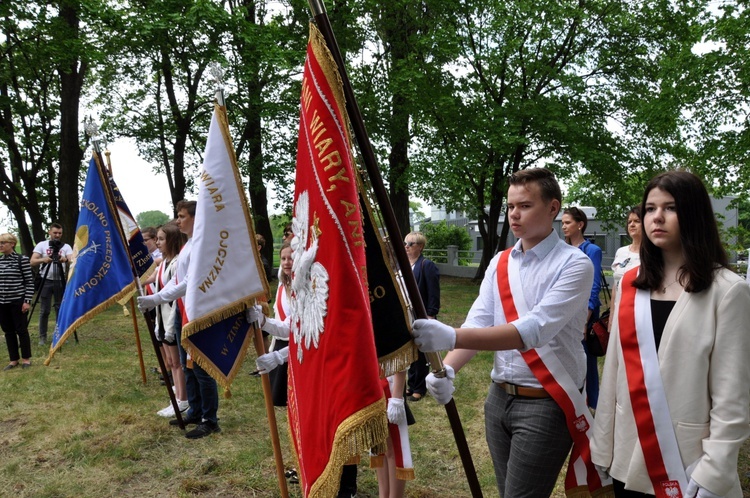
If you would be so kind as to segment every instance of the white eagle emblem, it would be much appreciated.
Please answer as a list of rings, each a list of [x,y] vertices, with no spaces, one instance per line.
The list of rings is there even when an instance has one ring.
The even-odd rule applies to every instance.
[[[323,265],[315,261],[320,233],[318,233],[317,218],[310,226],[309,215],[309,199],[308,192],[304,191],[299,195],[295,208],[295,216],[292,221],[293,238],[291,242],[293,263],[292,268],[292,296],[291,300],[292,324],[291,328],[297,345],[297,356],[299,363],[303,362],[303,348],[309,350],[311,346],[318,348],[320,337],[324,330],[324,319],[327,313],[328,286],[329,276],[327,271]],[[309,240],[311,245],[306,247]]]
[[[680,489],[679,483],[676,481],[667,481],[662,483],[663,488],[666,495],[671,498],[680,498],[682,495]]]
[[[584,415],[582,415],[575,419],[573,423],[576,430],[582,433],[586,432],[589,428],[589,425]]]

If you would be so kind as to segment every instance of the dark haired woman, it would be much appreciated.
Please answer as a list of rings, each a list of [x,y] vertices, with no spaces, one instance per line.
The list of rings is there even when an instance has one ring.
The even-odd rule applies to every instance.
[[[179,410],[184,413],[189,407],[186,388],[186,378],[181,366],[177,342],[179,338],[179,331],[176,323],[178,310],[171,302],[167,302],[155,307],[157,336],[162,346],[165,363],[171,374],[174,385],[174,390]],[[159,292],[173,277],[176,270],[180,250],[187,240],[186,235],[182,233],[176,223],[170,221],[159,228],[156,237],[156,245],[159,249],[162,260],[155,275],[155,292]],[[157,413],[161,416],[169,418],[176,416],[174,408],[171,404]]]
[[[644,238],[640,249],[641,267],[629,270],[622,279],[604,371],[601,396],[591,447],[593,461],[601,473],[608,473],[614,480],[615,496],[743,497],[737,470],[738,451],[750,433],[750,294],[750,285],[727,268],[727,260],[706,189],[696,175],[678,170],[657,175],[647,186],[642,203]]]
[[[631,244],[619,248],[616,252],[612,265],[614,283],[612,294],[612,303],[616,301],[617,288],[624,274],[632,268],[640,265],[640,248],[642,240],[642,223],[641,206],[637,205],[630,209],[628,213],[626,226],[628,235],[631,239]]]
[[[571,207],[563,210],[562,223],[562,229],[566,242],[582,250],[590,259],[594,267],[594,277],[588,307],[586,328],[599,318],[601,303],[599,297],[601,286],[601,274],[602,250],[595,244],[585,239],[584,235],[587,225],[587,216],[582,210],[576,207]],[[587,403],[589,407],[595,410],[597,406],[599,394],[599,384],[598,361],[597,357],[589,354],[585,341],[583,341],[587,361],[586,386]],[[582,331],[582,337],[585,337],[585,331]]]

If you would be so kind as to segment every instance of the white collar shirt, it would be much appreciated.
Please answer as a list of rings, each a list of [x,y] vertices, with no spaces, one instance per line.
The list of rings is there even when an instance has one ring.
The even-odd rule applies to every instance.
[[[511,323],[517,328],[527,350],[548,344],[579,388],[583,386],[586,370],[585,354],[582,345],[588,302],[593,281],[593,265],[587,256],[580,250],[567,244],[552,230],[550,235],[530,250],[523,252],[520,239],[511,251],[510,257],[517,262],[523,293],[529,312]],[[477,298],[468,314],[463,327],[489,327],[506,323],[497,283],[498,253],[489,264]],[[536,378],[524,360],[519,350],[495,351],[491,377],[493,381],[510,383],[521,386],[540,388],[541,384]]]

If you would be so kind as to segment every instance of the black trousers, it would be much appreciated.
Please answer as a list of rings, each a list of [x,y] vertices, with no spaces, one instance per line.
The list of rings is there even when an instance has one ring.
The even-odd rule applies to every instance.
[[[6,304],[0,304],[0,326],[5,334],[7,348],[11,362],[17,362],[20,358],[27,359],[31,358],[31,347],[25,314],[22,312],[23,298],[17,302]],[[19,344],[21,352],[19,357]]]

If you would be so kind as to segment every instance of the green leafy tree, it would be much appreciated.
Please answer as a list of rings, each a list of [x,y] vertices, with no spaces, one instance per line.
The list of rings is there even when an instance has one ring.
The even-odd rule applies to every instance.
[[[166,223],[172,219],[170,216],[158,210],[149,210],[151,211],[140,212],[136,217],[136,221],[141,228],[148,227],[158,227]]]
[[[425,69],[431,84],[422,87],[424,108],[414,121],[419,132],[418,155],[412,162],[416,193],[450,210],[463,211],[477,218],[484,249],[477,277],[483,276],[487,263],[507,243],[508,223],[498,235],[497,228],[504,209],[507,177],[520,169],[542,165],[552,168],[563,181],[570,181],[582,170],[594,194],[612,198],[620,180],[633,170],[646,171],[663,167],[663,161],[680,152],[686,138],[679,134],[684,93],[674,86],[691,60],[691,48],[700,38],[699,24],[705,1],[682,1],[677,5],[658,1],[632,2],[604,1],[561,2],[552,0],[511,2],[467,0],[456,3],[437,1],[430,4],[437,20],[428,34],[443,51],[440,62]],[[612,122],[628,125],[631,141],[612,129]]]
[[[3,145],[0,155],[0,199],[14,216],[23,250],[30,253],[34,241],[44,238],[47,225],[53,220],[62,223],[66,240],[72,240],[78,214],[78,191],[83,153],[79,130],[79,110],[81,95],[91,59],[99,54],[99,47],[92,43],[92,31],[81,28],[82,19],[86,26],[95,25],[100,1],[63,1],[41,2],[31,0],[27,2],[1,2],[0,7],[0,140]]]
[[[443,220],[435,224],[427,224],[420,228],[427,240],[426,248],[433,249],[445,249],[451,245],[458,246],[459,250],[463,251],[470,250],[472,245],[471,238],[465,228],[448,224]]]
[[[228,38],[228,77],[235,82],[238,91],[227,93],[227,106],[230,122],[236,125],[235,146],[240,170],[249,179],[248,192],[256,231],[268,241],[274,240],[274,233],[269,214],[267,183],[273,182],[284,206],[290,211],[296,156],[296,134],[298,126],[300,91],[299,77],[305,55],[309,15],[307,4],[298,0],[290,2],[282,9],[278,9],[278,3],[253,0],[228,1],[230,14]],[[269,261],[273,260],[273,244],[267,243],[262,252]]]

